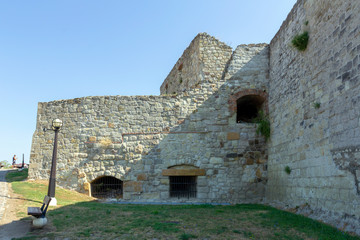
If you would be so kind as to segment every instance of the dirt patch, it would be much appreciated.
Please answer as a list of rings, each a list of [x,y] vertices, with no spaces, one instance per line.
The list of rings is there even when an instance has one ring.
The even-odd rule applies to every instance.
[[[17,212],[20,206],[24,203],[24,199],[20,196],[16,194],[14,194],[11,188],[11,184],[7,183],[8,185],[8,196],[10,196],[6,201],[6,208],[3,217],[0,222],[0,239],[6,240],[9,239],[21,237],[25,236],[30,230],[31,226],[31,219],[29,218],[25,219],[17,217]]]

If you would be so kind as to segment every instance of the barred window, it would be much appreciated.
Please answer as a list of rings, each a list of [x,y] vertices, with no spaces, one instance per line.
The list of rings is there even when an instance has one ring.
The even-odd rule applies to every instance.
[[[170,184],[170,197],[185,198],[196,198],[197,190],[197,180],[196,182],[197,178],[196,176],[169,176]]]
[[[100,198],[122,198],[123,194],[123,182],[120,180],[114,177],[108,176],[104,176],[94,180],[91,184],[91,194],[93,197]]]

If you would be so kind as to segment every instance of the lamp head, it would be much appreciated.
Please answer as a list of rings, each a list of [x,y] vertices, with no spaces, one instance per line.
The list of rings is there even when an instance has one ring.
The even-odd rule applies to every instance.
[[[62,126],[62,121],[59,119],[54,119],[52,122],[52,129],[55,130],[59,130]]]

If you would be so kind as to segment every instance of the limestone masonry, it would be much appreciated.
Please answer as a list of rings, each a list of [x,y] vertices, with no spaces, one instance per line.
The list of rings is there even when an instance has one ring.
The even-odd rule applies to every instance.
[[[360,5],[360,1],[348,0],[298,0],[270,44],[239,45],[235,50],[205,33],[198,34],[181,56],[160,87],[161,96],[111,96],[85,97],[38,104],[37,124],[32,143],[29,176],[33,179],[49,179],[54,132],[44,131],[55,117],[63,120],[64,124],[59,135],[57,170],[57,185],[95,196],[99,182],[107,177],[118,180],[120,186],[118,201],[130,202],[195,203],[267,203],[281,207],[298,208],[300,212],[325,221],[344,229],[360,233]],[[271,131],[269,141],[257,132],[259,111],[269,115]],[[302,52],[292,47],[291,42],[294,36],[305,31],[309,31],[309,42],[306,50]]]

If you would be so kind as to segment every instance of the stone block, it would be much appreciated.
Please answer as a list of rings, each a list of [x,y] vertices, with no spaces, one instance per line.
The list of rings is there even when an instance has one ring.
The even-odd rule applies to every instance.
[[[201,187],[206,186],[208,185],[208,181],[207,181],[206,177],[201,177],[199,176],[197,180],[197,185]]]
[[[228,132],[227,135],[227,140],[239,140],[240,138],[240,134],[236,132]]]
[[[91,186],[89,182],[85,182],[83,186],[83,187],[85,191],[89,191]]]
[[[90,136],[88,140],[90,142],[96,142],[96,136]]]
[[[208,197],[208,193],[202,193],[198,192],[197,194],[197,198],[200,199],[208,199],[209,195]]]
[[[204,176],[205,174],[205,170],[203,169],[164,169],[166,170],[162,170],[162,175],[165,176]]]
[[[129,192],[124,192],[123,195],[123,199],[126,200],[130,200],[131,198],[131,193]]]
[[[267,162],[267,159],[261,158],[260,158],[256,160],[256,163],[259,164],[263,164]]]
[[[124,182],[124,195],[125,193],[126,192],[141,192],[142,190],[142,184],[141,182],[133,181],[126,181],[128,182]]]
[[[86,176],[85,173],[81,172],[83,173],[79,173],[78,176],[80,178],[84,178]]]
[[[160,197],[160,193],[156,192],[153,192],[149,193],[144,193],[142,196],[143,199],[159,199]]]
[[[247,157],[245,164],[246,165],[253,165],[254,163],[254,159],[248,158]]]
[[[167,178],[162,178],[164,179],[160,179],[160,184],[167,185],[169,185],[169,179]]]
[[[217,157],[211,157],[210,159],[210,163],[213,164],[221,164],[225,161],[221,158]]]
[[[259,169],[257,169],[256,173],[256,177],[259,178],[263,177],[262,176],[261,170]]]
[[[169,197],[169,192],[167,191],[162,191],[164,192],[160,192],[160,198],[163,199],[168,199]]]
[[[207,187],[198,187],[197,190],[198,193],[208,193],[209,192],[209,188]]]
[[[137,176],[137,181],[143,181],[147,180],[147,175],[144,173],[140,174]]]

